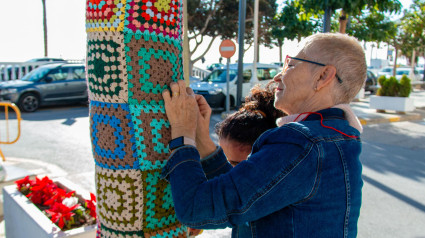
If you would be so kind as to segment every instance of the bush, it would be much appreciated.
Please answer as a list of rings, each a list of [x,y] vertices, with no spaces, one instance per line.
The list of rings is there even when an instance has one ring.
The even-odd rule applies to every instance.
[[[382,86],[378,89],[377,94],[378,96],[382,96],[403,97],[408,97],[410,94],[411,90],[411,86],[410,79],[405,75],[403,75],[400,81],[400,82],[394,77],[387,78],[384,76],[380,76],[378,79],[378,83]]]
[[[410,94],[412,89],[411,86],[411,80],[405,75],[403,75],[400,81],[400,87],[399,96],[402,97],[408,97]]]

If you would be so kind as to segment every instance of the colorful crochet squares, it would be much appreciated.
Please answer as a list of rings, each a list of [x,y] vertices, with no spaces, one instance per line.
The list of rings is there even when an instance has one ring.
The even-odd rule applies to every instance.
[[[144,232],[147,237],[170,237],[168,236],[157,236],[159,230],[162,234],[166,228],[178,228],[169,230],[168,232],[173,232],[171,237],[182,235],[186,232],[181,228],[176,218],[173,206],[171,191],[170,185],[166,181],[159,178],[161,170],[156,170],[146,171],[142,173],[143,186],[145,191],[143,198],[144,203],[143,214],[144,214],[143,221]]]
[[[87,54],[87,71],[90,100],[115,103],[123,103],[127,102],[128,94],[128,84],[126,64],[124,50],[124,34],[117,32],[93,32],[88,33]]]
[[[87,0],[86,9],[86,32],[101,31],[123,31],[124,27],[124,20],[125,14],[126,0]]]
[[[143,207],[143,198],[142,194],[144,193],[142,173],[140,170],[120,170],[114,171],[96,166],[95,170],[96,178],[95,178],[97,189],[97,211],[98,217],[101,223],[111,229],[123,231],[142,231],[144,222]]]
[[[90,121],[91,119],[90,133],[92,141],[92,148],[96,164],[101,167],[112,169],[135,169],[139,168],[139,164],[137,158],[133,125],[131,118],[129,109],[127,104],[115,104],[92,101],[90,105]]]
[[[163,106],[141,105],[130,105],[131,116],[135,130],[135,134],[137,149],[139,164],[140,169],[144,171],[154,169],[158,169],[164,166],[169,155],[168,142],[171,138],[170,130],[170,126],[165,114],[165,110]]]
[[[125,49],[128,74],[129,104],[149,104],[154,105],[163,104],[161,93],[172,81],[176,81],[183,78],[182,67],[181,68],[182,61],[180,51],[182,50],[180,45],[174,45],[174,41],[167,42],[163,37],[162,41],[155,36],[147,33],[143,35],[126,35],[124,41],[126,45]]]
[[[128,0],[126,8],[125,25],[124,31],[127,31],[135,33],[142,33],[146,31],[159,35],[168,36],[174,38],[178,38],[180,34],[179,33],[181,23],[179,22],[181,11],[179,0]]]

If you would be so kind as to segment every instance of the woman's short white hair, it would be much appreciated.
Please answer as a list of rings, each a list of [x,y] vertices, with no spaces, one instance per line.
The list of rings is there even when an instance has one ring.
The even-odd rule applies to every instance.
[[[303,53],[313,58],[310,59],[324,64],[335,66],[337,74],[342,81],[342,83],[335,83],[336,89],[334,96],[334,103],[337,104],[351,102],[362,88],[367,76],[367,68],[364,51],[357,39],[348,35],[339,33],[319,33],[307,37],[304,41]]]

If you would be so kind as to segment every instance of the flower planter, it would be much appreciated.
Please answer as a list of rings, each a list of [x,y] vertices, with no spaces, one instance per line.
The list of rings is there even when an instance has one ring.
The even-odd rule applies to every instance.
[[[42,238],[46,237],[53,238],[62,237],[85,238],[93,238],[96,234],[96,225],[87,226],[70,230],[63,231],[57,226],[44,214],[25,196],[17,190],[16,185],[11,185],[3,188],[4,212],[5,228],[6,236],[13,238],[24,238],[33,237]],[[89,193],[76,185],[65,179],[61,178],[54,181],[60,187],[70,190],[76,190],[76,196],[80,199],[84,198],[89,199],[90,197]]]
[[[412,98],[406,97],[400,97],[378,96],[371,96],[370,99],[370,108],[380,110],[392,110],[400,112],[410,112],[414,110],[415,110],[414,101]]]

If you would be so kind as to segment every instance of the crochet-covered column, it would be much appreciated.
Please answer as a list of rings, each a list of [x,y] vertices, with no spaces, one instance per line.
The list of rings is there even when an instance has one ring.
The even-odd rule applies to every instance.
[[[160,179],[160,172],[165,163],[169,153],[167,144],[170,138],[170,128],[165,113],[164,104],[161,93],[172,81],[183,80],[181,27],[182,3],[178,0],[87,0],[86,15],[87,45],[87,76],[90,93],[90,133],[95,164],[97,201],[97,211],[99,222],[98,237],[185,237],[186,229],[177,221],[173,206],[170,187],[165,180]]]

